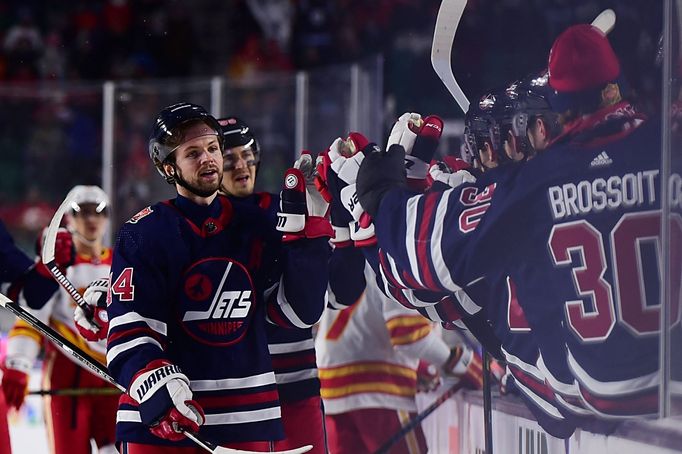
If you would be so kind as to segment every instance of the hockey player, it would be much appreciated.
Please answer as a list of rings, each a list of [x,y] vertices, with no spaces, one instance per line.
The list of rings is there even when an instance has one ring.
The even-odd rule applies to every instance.
[[[177,189],[177,197],[145,208],[125,223],[118,233],[113,257],[110,293],[107,365],[114,378],[130,391],[120,399],[116,435],[126,453],[200,453],[180,430],[200,431],[207,439],[232,448],[268,450],[271,441],[283,438],[278,395],[265,334],[265,317],[283,326],[307,328],[317,321],[321,313],[326,285],[329,226],[307,209],[302,173],[299,169],[287,170],[278,225],[284,235],[274,229],[270,220],[260,208],[232,202],[218,193],[223,175],[223,139],[219,123],[200,106],[182,102],[163,109],[156,118],[149,144],[150,157],[160,174]]]
[[[271,357],[281,405],[282,417],[286,439],[274,443],[275,450],[290,449],[308,444],[313,445],[312,454],[323,454],[327,452],[322,405],[312,332],[312,328],[297,329],[281,327],[267,322],[266,327],[268,342],[268,347]],[[243,121],[234,116],[218,120],[222,128],[224,144],[223,166],[224,172],[221,192],[237,203],[245,203],[261,208],[267,212],[274,225],[277,219],[277,211],[279,207],[279,195],[262,192],[254,192],[255,181],[260,164],[261,152],[260,144],[250,127]]]
[[[5,225],[0,220],[0,285],[17,280],[29,270],[34,262],[16,246],[12,238],[6,229]],[[8,406],[4,392],[0,394],[0,454],[11,454],[11,448],[7,416]],[[3,366],[3,376],[6,369]]]
[[[68,396],[45,396],[47,430],[52,452],[59,454],[85,454],[91,452],[91,440],[95,441],[99,453],[115,453],[115,419],[118,397],[111,386],[106,382],[83,368],[49,342],[43,342],[41,335],[22,320],[18,320],[10,331],[2,385],[3,391],[12,407],[20,408],[27,390],[28,376],[42,346],[46,349],[43,365],[43,386],[49,390],[58,390],[86,388],[92,389],[92,395]],[[92,280],[108,277],[111,263],[111,250],[103,246],[102,241],[108,222],[108,211],[109,199],[102,189],[96,186],[77,185],[67,195],[73,199],[68,218],[69,228],[72,232],[76,255],[74,263],[66,271],[67,278],[79,289],[84,289]],[[37,292],[28,281],[20,299],[35,309],[38,317],[98,361],[105,363],[105,342],[93,343],[84,341],[79,335],[79,329],[73,318],[75,303],[65,290],[51,282],[52,294]],[[59,244],[57,248],[57,255],[69,254],[69,245]],[[102,390],[101,396],[95,390]]]
[[[363,280],[367,284],[359,298],[346,302],[351,304],[342,310],[326,309],[321,320],[315,343],[320,371],[330,451],[336,453],[374,452],[416,415],[415,397],[417,380],[417,369],[420,358],[437,367],[450,384],[455,380],[466,380],[466,387],[480,388],[482,379],[480,357],[472,350],[461,344],[450,349],[432,328],[428,320],[414,311],[397,304],[383,294],[376,284],[376,276],[361,254],[356,259],[355,269],[346,269],[345,274],[329,277],[332,288],[351,284],[350,280]],[[421,427],[417,427],[397,442],[391,452],[426,453],[426,444]],[[344,304],[343,298],[335,297],[336,304]]]
[[[481,388],[481,357],[462,344],[450,349],[431,328],[429,321],[413,310],[407,309],[384,296],[378,286],[376,277],[365,257],[375,261],[376,253],[372,226],[359,227],[348,211],[333,204],[330,218],[335,228],[334,251],[330,267],[330,307],[324,312],[316,339],[330,450],[335,453],[374,452],[414,416],[416,409],[415,399],[418,359],[422,358],[439,368],[442,374],[452,379],[467,381],[467,386]],[[337,139],[331,146],[325,159],[334,160],[341,155],[372,146],[362,135],[352,132],[346,140]],[[425,452],[426,446],[421,426],[398,441],[391,452]],[[317,183],[324,193],[330,178],[337,178],[331,161],[328,168],[320,167],[319,173],[328,180]],[[419,174],[414,166],[412,175],[414,187],[422,187],[426,174]]]
[[[492,184],[467,186],[436,197],[425,205],[425,196],[413,197],[401,188],[403,152],[398,146],[365,159],[358,175],[359,202],[374,218],[380,246],[391,258],[393,265],[427,288],[456,290],[490,274],[491,270],[503,271],[517,283],[517,297],[541,352],[538,365],[556,394],[567,400],[579,397],[594,413],[617,416],[657,414],[658,357],[657,352],[658,315],[651,302],[658,301],[657,253],[644,247],[642,238],[657,238],[661,223],[657,193],[661,186],[657,153],[641,153],[642,149],[659,150],[660,127],[655,121],[641,127],[642,117],[621,96],[620,65],[604,34],[588,24],[570,27],[555,40],[549,59],[549,85],[557,92],[551,104],[561,115],[563,131],[552,147],[521,166],[515,166]],[[458,225],[459,235],[440,235],[436,225]],[[470,231],[462,230],[475,210],[479,219]],[[415,224],[425,227],[414,235],[404,229]],[[435,277],[432,283],[421,279],[423,271]],[[673,221],[671,229],[679,233],[679,224]],[[414,241],[426,235],[431,241]],[[425,212],[424,206],[437,207]]]

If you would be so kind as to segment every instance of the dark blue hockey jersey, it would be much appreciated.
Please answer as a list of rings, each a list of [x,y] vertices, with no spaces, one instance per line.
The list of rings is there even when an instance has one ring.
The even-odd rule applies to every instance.
[[[0,283],[13,281],[17,279],[33,265],[33,261],[16,246],[12,238],[6,229],[5,225],[0,220]]]
[[[537,364],[555,391],[571,400],[578,389],[584,404],[599,414],[618,416],[655,414],[657,410],[659,286],[658,245],[661,220],[659,194],[660,122],[651,121],[617,142],[592,148],[566,145],[551,149],[525,164],[508,168],[492,181],[435,194],[415,196],[396,188],[383,199],[375,222],[379,244],[389,258],[394,273],[407,272],[419,288],[456,291],[488,276],[507,275],[517,284],[518,299],[541,353]],[[675,216],[671,223],[672,250],[679,244],[681,225]]]
[[[189,379],[195,398],[204,409],[206,420],[199,430],[206,438],[218,443],[281,439],[283,435],[280,419],[279,400],[265,332],[266,317],[282,325],[307,328],[317,321],[321,313],[327,282],[328,245],[325,239],[302,240],[282,245],[279,235],[260,208],[230,202],[226,197],[219,196],[206,208],[179,196],[175,200],[154,204],[132,217],[119,231],[113,256],[107,361],[109,369],[118,382],[127,387],[135,374],[153,360],[165,359],[178,366]],[[119,440],[151,444],[169,444],[150,434],[141,421],[136,401],[123,395],[117,417],[117,436]],[[192,445],[187,439],[177,445]]]

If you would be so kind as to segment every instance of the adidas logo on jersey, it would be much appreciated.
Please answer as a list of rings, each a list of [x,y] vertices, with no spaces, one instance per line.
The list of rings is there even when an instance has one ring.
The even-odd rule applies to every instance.
[[[613,162],[612,160],[605,151],[602,151],[601,153],[592,160],[590,164],[590,168],[601,167],[607,166],[612,164]]]

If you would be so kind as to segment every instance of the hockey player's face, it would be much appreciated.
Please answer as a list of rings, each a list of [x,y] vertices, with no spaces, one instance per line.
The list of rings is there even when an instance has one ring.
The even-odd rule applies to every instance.
[[[89,241],[98,241],[102,239],[107,226],[108,218],[106,211],[96,212],[97,205],[86,203],[80,205],[80,212],[72,214],[72,225],[77,235]]]
[[[524,154],[518,150],[517,141],[511,130],[507,132],[507,137],[503,144],[504,150],[508,158],[514,161],[520,161],[524,159]]]
[[[539,151],[545,150],[549,144],[548,129],[542,119],[536,117],[528,129],[527,132],[528,139],[530,143],[534,150]]]
[[[228,193],[238,197],[245,197],[253,193],[254,189],[256,172],[256,161],[253,149],[249,146],[238,146],[226,150],[224,156],[224,166],[223,189]]]
[[[220,185],[223,174],[222,166],[223,162],[222,155],[217,136],[213,135],[206,135],[191,140],[179,146],[175,152],[175,177],[177,181],[182,182],[177,189],[180,194],[192,198],[192,194],[201,197],[209,197],[216,193]],[[191,194],[184,193],[189,191]]]

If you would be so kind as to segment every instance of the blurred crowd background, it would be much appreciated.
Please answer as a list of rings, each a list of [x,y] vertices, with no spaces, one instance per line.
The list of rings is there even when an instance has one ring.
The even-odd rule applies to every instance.
[[[158,83],[222,76],[232,81],[266,80],[278,93],[281,118],[293,115],[280,75],[302,70],[317,71],[324,79],[325,69],[380,55],[383,61],[380,120],[385,131],[404,110],[438,114],[449,119],[461,119],[463,115],[430,67],[430,52],[433,30],[440,0],[102,0],[74,1],[21,0],[0,2],[0,215],[19,236],[22,244],[51,216],[55,207],[74,183],[101,183],[102,115],[102,83],[107,80]],[[544,67],[552,40],[571,23],[589,22],[607,7],[617,12],[617,24],[610,37],[638,103],[647,112],[657,111],[661,78],[655,64],[662,19],[662,1],[630,0],[469,0],[457,36],[452,57],[455,74],[466,94],[473,98],[490,89]],[[144,97],[144,90],[120,91],[121,118],[114,133],[120,135],[123,149],[116,163],[126,169],[127,179],[117,180],[117,190],[138,195],[125,214],[130,216],[151,191],[140,182],[153,170],[146,158],[145,134],[124,137],[126,123],[147,131],[158,106]],[[274,144],[293,148],[292,135],[268,133],[277,126],[259,123],[258,111],[271,108],[266,98],[258,97],[251,112],[231,112],[256,123]],[[336,101],[332,96],[327,107],[332,110]],[[74,182],[73,173],[80,172],[80,179]]]

